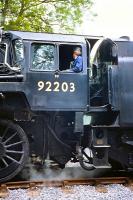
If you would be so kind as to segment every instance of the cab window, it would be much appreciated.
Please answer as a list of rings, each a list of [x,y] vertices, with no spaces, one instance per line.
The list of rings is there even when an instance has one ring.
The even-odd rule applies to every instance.
[[[15,56],[15,60],[18,61],[25,59],[24,58],[24,48],[22,40],[15,40],[14,43]]]
[[[78,47],[82,50],[82,47],[80,45],[66,44],[61,44],[59,47],[59,70],[62,71],[68,70],[72,68],[73,62],[74,61],[73,57],[73,53],[74,49]]]
[[[52,71],[56,69],[55,62],[55,45],[51,44],[43,44],[33,43],[31,49],[31,70],[42,71]]]
[[[3,63],[1,64],[5,63],[5,59],[6,51],[6,45],[4,44],[0,44],[0,63]]]

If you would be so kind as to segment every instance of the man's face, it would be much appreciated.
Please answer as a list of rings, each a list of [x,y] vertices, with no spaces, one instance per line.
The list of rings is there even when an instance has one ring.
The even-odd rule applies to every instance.
[[[73,58],[75,58],[77,56],[81,55],[81,51],[78,49],[74,51],[73,54]]]

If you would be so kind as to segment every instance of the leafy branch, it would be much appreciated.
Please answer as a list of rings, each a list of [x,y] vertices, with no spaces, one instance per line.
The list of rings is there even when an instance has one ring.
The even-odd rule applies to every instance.
[[[80,24],[82,21],[83,12],[83,8],[88,9],[88,11],[90,11],[92,4],[92,0],[0,0],[0,10],[1,8],[0,17],[1,21],[0,22],[0,26],[2,26],[6,29],[19,30],[38,31],[42,31],[53,32],[55,29],[55,27],[62,31],[73,32],[76,25],[76,24]]]

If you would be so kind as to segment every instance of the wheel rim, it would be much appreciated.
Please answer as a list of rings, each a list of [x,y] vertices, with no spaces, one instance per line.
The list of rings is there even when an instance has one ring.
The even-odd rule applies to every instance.
[[[0,182],[6,181],[12,178],[20,172],[24,165],[27,160],[28,156],[29,149],[28,148],[29,146],[27,137],[25,133],[21,127],[20,126],[9,121],[0,121]]]

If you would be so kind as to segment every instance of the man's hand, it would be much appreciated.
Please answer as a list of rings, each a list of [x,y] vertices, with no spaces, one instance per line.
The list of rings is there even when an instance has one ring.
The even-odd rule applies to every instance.
[[[60,72],[72,72],[72,70],[70,69],[66,69],[68,70],[63,70]]]

